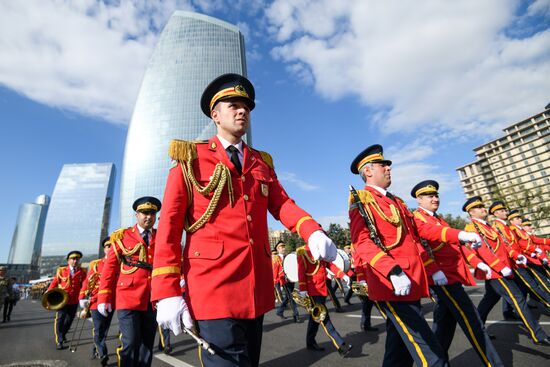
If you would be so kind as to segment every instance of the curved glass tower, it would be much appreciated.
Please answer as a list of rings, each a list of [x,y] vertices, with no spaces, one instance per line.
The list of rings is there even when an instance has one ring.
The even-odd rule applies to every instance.
[[[145,73],[129,127],[125,149],[121,183],[120,206],[120,226],[132,226],[135,222],[135,217],[131,207],[134,200],[142,196],[154,196],[162,200],[170,163],[168,152],[169,143],[172,139],[193,140],[204,140],[215,134],[215,127],[212,121],[202,114],[200,107],[200,97],[205,87],[216,77],[225,73],[237,73],[246,76],[244,40],[237,27],[212,17],[190,12],[177,11],[172,16],[163,30]],[[244,140],[250,144],[250,130]]]

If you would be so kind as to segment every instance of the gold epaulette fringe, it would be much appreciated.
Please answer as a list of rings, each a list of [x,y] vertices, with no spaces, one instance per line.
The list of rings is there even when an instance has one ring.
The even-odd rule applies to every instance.
[[[360,199],[363,204],[367,205],[375,202],[375,200],[371,192],[367,190],[356,190]],[[350,205],[354,203],[355,201],[353,196],[350,192],[348,202],[349,206]]]
[[[297,248],[296,251],[296,255],[299,256],[304,256],[302,255],[306,254],[306,251],[304,246]]]
[[[425,223],[427,223],[427,221],[421,213],[417,210],[416,209],[413,213],[414,216]]]
[[[261,156],[263,161],[269,165],[272,169],[274,169],[274,165],[272,156],[268,153],[263,151],[257,151],[259,152]]]
[[[110,236],[110,241],[113,243],[117,241],[121,241],[124,236],[124,232],[127,228],[120,228],[112,233]],[[129,228],[131,227],[127,227]]]
[[[193,160],[197,158],[196,142],[193,142],[181,140],[171,140],[169,148],[169,155],[171,158],[180,162],[184,162],[189,160]]]
[[[473,224],[474,223],[467,223],[465,226],[464,230],[468,232],[476,232],[475,228]]]

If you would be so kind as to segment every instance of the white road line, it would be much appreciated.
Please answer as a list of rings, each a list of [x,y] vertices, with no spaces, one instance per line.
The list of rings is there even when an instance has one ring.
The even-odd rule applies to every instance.
[[[488,320],[487,319],[486,324],[507,324],[518,325],[522,325],[522,321],[516,321],[496,320]],[[361,318],[361,315],[352,314],[350,315],[345,315],[346,317],[355,318]],[[539,321],[540,326],[541,325],[550,325],[550,322]],[[379,316],[372,315],[371,318],[374,319],[383,319],[383,317]],[[429,322],[433,322],[433,318],[426,318],[425,320]]]
[[[178,359],[174,357],[167,355],[163,353],[157,353],[153,355],[155,356],[154,357],[172,366],[177,367],[194,367],[194,366]]]

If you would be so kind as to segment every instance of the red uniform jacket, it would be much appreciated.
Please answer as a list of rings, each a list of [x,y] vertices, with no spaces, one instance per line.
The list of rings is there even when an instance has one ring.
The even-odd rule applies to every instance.
[[[511,225],[510,229],[518,244],[520,251],[527,257],[529,262],[535,265],[542,265],[542,259],[547,258],[545,251],[547,250],[546,243],[547,239],[541,238],[533,235],[529,235],[523,228],[516,226]],[[532,254],[538,246],[543,252],[535,257],[531,257],[531,253]]]
[[[152,236],[148,247],[144,242],[136,225],[126,229],[122,229],[115,232],[111,235],[112,249],[105,258],[100,280],[100,286],[98,294],[98,303],[109,303],[118,309],[145,311],[148,307],[150,302],[151,278],[151,271],[143,268],[128,266],[122,263],[122,257],[127,256],[134,260],[139,260],[151,264],[153,260],[154,249],[155,245],[155,230],[152,231]]]
[[[271,251],[268,239],[267,211],[292,231],[296,232],[306,241],[313,232],[322,228],[289,197],[277,179],[269,155],[252,149],[243,143],[244,157],[240,176],[217,137],[213,137],[206,143],[172,142],[172,157],[178,161],[170,170],[165,190],[162,209],[162,219],[159,224],[152,285],[152,299],[157,300],[180,295],[179,282],[182,249],[181,242],[185,224],[192,225],[207,211],[207,207],[213,202],[213,193],[203,196],[182,169],[182,165],[190,164],[194,178],[202,186],[207,186],[213,176],[217,164],[230,175],[229,185],[224,186],[209,219],[194,232],[186,231],[186,243],[183,253],[183,273],[187,283],[186,299],[192,315],[195,319],[241,318],[248,319],[259,317],[272,309],[274,304],[273,277],[271,265]]]
[[[472,286],[476,284],[467,264],[464,259],[469,258],[471,263],[477,264],[481,261],[469,247],[461,246],[458,240],[458,234],[460,231],[449,227],[448,223],[444,221],[440,216],[436,217],[420,207],[414,212],[416,226],[421,237],[426,230],[430,231],[432,227],[426,225],[434,225],[449,228],[445,234],[446,241],[426,241],[431,249],[436,263],[446,276],[449,284],[459,283]],[[429,277],[429,284],[434,285],[433,279]]]
[[[273,275],[274,285],[277,284],[283,285],[286,283],[286,279],[283,267],[283,259],[278,255],[273,255],[272,258],[272,263]]]
[[[366,281],[366,267],[368,263],[364,262],[359,256],[357,252],[353,246],[352,254],[352,258],[354,266],[354,272],[356,276],[356,281],[358,282],[362,281]]]
[[[389,251],[383,252],[369,237],[369,231],[350,195],[350,229],[352,241],[359,257],[369,264],[366,267],[366,277],[369,288],[369,299],[377,301],[413,301],[429,296],[428,282],[426,272],[426,268],[431,274],[438,270],[437,264],[429,259],[419,242],[419,238],[412,214],[400,199],[393,200],[383,195],[377,190],[367,185],[364,190],[358,190],[361,201],[374,223],[381,241]],[[396,296],[388,274],[396,265],[400,266],[412,282],[410,294],[406,296]],[[424,234],[425,238],[431,241],[443,241],[448,231],[447,227],[437,226],[427,226]]]
[[[55,288],[60,288],[66,291],[69,297],[67,303],[69,305],[78,304],[79,300],[79,293],[81,289],[83,281],[86,277],[86,271],[79,267],[77,268],[72,276],[70,274],[70,268],[67,264],[67,266],[58,267],[56,274],[49,287],[48,290]]]
[[[477,231],[473,223],[468,223],[465,228],[466,231],[477,233],[482,237],[482,246],[474,250],[479,258],[493,270],[491,273],[491,279],[498,279],[503,277],[500,273],[505,266],[514,269],[509,259],[507,250],[503,240],[497,231],[487,224],[472,218],[476,223],[480,231]],[[486,273],[476,268],[474,274],[475,278],[482,280],[486,280]]]
[[[335,265],[335,264],[320,260],[314,260],[308,245],[297,249],[296,253],[297,257],[298,268],[299,290],[302,291],[307,291],[309,296],[328,296],[328,291],[326,286],[327,274],[327,267],[334,273],[337,278],[342,278],[344,274],[342,270]]]
[[[104,258],[98,259],[91,262],[90,263],[87,277],[84,281],[80,293],[79,298],[80,300],[88,298],[90,305],[90,310],[97,310],[97,304],[98,294],[100,283],[100,277],[104,263]]]

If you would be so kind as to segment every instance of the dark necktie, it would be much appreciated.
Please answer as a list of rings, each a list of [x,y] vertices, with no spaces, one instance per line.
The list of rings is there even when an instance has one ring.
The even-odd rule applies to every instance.
[[[151,232],[147,229],[143,231],[142,236],[143,239],[145,244],[148,246],[149,244],[149,232]]]
[[[238,150],[235,146],[231,145],[226,150],[230,152],[230,159],[232,163],[233,163],[239,174],[240,175],[242,175],[242,167],[239,158],[238,154]]]

